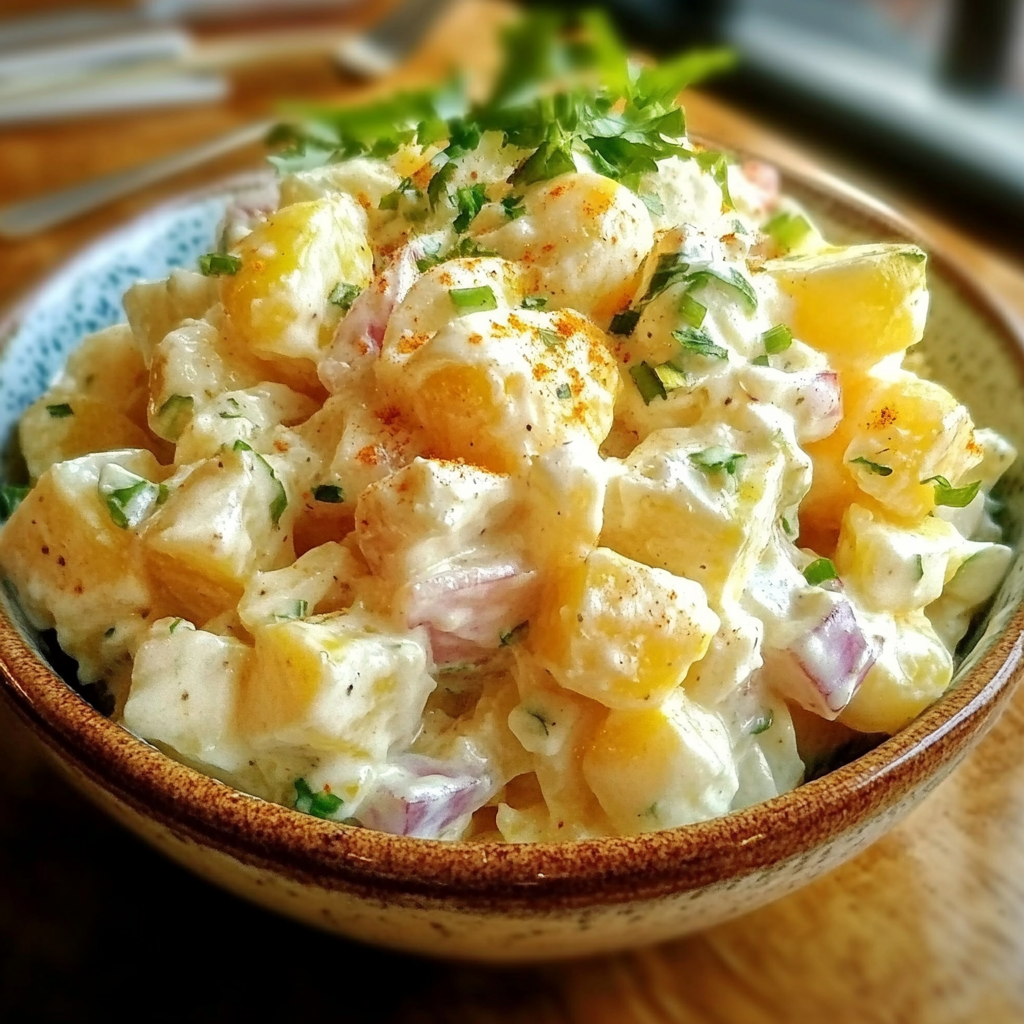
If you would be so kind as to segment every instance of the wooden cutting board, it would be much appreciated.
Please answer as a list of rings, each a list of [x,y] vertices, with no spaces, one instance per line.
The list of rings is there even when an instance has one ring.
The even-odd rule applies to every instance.
[[[584,962],[502,971],[421,961],[339,941],[268,916],[189,877],[116,829],[51,775],[6,717],[0,713],[0,1020],[107,1021],[128,995],[148,1022],[323,1019],[401,1024],[565,1024],[796,1024],[881,1022],[1017,1024],[1024,1019],[1024,691],[971,758],[903,824],[858,859],[797,894],[711,932],[639,952]],[[323,63],[246,75],[231,100],[216,106],[0,132],[0,199],[15,200],[180,148],[267,113],[279,95],[325,98],[352,94]],[[34,239],[0,245],[0,303],[8,303],[84,242],[166,196],[259,160],[251,149]],[[400,77],[406,83],[435,77],[454,61],[479,72],[494,58],[494,30],[508,9],[478,0],[460,2]],[[691,130],[790,164],[820,166],[817,158],[709,98],[695,93],[686,103]],[[966,263],[1024,318],[1024,267],[918,213],[895,196],[896,205],[925,222],[939,243]],[[387,5],[378,2],[356,16],[369,20]],[[885,192],[884,183],[866,181],[868,191]]]

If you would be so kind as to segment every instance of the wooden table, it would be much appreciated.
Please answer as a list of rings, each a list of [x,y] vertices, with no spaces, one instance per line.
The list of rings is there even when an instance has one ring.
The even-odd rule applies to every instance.
[[[107,1021],[129,995],[146,1021],[328,1020],[431,1024],[446,1022],[549,1024],[733,1024],[902,1022],[1014,1024],[1024,1020],[1024,691],[975,753],[908,821],[856,860],[801,892],[708,933],[639,952],[585,962],[503,971],[425,962],[335,940],[269,916],[195,880],[116,829],[53,777],[3,715],[0,719],[0,1020]],[[267,112],[275,95],[329,96],[340,92],[338,81],[324,65],[247,76],[233,100],[218,106],[0,133],[0,197],[15,199],[175,149]],[[35,239],[0,246],[0,302],[10,301],[85,241],[166,195],[256,161],[252,149]],[[498,9],[470,0],[457,8],[405,76],[430,77],[462,53],[485,66]],[[703,95],[690,96],[687,106],[691,128],[768,157],[814,162],[815,158]],[[928,228],[1024,317],[1024,269],[934,220]],[[869,191],[886,194],[885,182],[867,181]]]

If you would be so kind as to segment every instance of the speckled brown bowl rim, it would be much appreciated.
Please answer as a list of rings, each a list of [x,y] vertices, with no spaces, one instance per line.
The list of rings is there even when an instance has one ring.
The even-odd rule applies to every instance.
[[[956,764],[1001,711],[1024,672],[1024,606],[1018,605],[989,650],[954,688],[901,732],[851,763],[779,797],[714,820],[660,832],[559,844],[444,843],[407,838],[331,823],[243,794],[176,762],[98,713],[38,658],[5,615],[0,615],[0,694],[65,767],[184,840],[222,851],[240,862],[304,884],[393,902],[441,900],[447,908],[507,912],[534,906],[569,908],[612,904],[721,885],[810,852],[839,835],[859,829],[918,789],[938,780]],[[877,200],[824,173],[788,169],[782,164],[784,186],[794,194],[840,204],[877,226],[879,235],[921,244],[948,283],[1004,340],[1024,376],[1024,333],[1000,302],[910,223]],[[158,208],[155,213],[254,181],[250,173],[183,196]],[[0,354],[35,299],[32,294],[0,323]],[[144,218],[103,237],[53,274],[64,273]]]

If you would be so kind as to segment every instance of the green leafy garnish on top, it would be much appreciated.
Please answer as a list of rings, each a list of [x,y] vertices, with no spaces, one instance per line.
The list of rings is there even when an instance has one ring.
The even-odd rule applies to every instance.
[[[325,789],[315,794],[304,778],[297,778],[294,783],[296,794],[294,808],[300,812],[324,819],[330,818],[341,808],[343,800]]]

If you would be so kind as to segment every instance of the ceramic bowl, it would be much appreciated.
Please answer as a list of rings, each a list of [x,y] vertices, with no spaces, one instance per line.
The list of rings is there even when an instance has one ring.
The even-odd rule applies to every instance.
[[[169,759],[98,712],[51,668],[44,640],[28,629],[6,592],[0,592],[0,692],[72,783],[131,830],[198,874],[274,910],[347,936],[430,955],[497,961],[515,961],[581,955],[645,944],[708,926],[756,907],[811,881],[863,849],[917,805],[956,766],[1002,710],[1022,672],[1024,565],[1019,559],[1003,586],[946,696],[899,734],[843,767],[778,798],[716,820],[652,834],[555,845],[447,844],[401,837],[330,823],[245,795]],[[22,409],[40,394],[81,335],[119,319],[121,292],[137,277],[158,277],[212,248],[214,227],[237,180],[159,209],[96,243],[58,272],[0,326],[0,435],[8,435]],[[1024,340],[991,298],[907,224],[878,204],[829,179],[787,175],[784,187],[807,205],[835,242],[909,238],[929,250],[932,308],[923,349],[933,375],[969,405],[980,425],[995,427],[1024,451]],[[1018,463],[1002,486],[1011,542],[1016,544],[1024,514],[1024,471]]]

